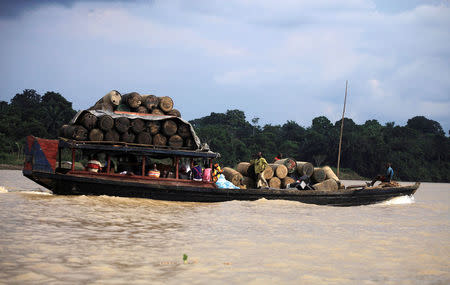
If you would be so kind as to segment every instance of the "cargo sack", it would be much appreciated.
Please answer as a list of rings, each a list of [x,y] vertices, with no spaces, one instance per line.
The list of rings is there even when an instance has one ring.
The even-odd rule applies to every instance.
[[[225,189],[240,189],[240,188],[236,186],[232,183],[230,181],[226,180],[224,175],[220,175],[216,183],[215,183],[218,188]]]

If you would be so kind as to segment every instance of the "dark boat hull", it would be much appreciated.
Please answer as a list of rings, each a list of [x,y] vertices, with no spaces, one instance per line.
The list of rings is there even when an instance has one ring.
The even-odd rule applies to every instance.
[[[219,202],[235,200],[257,200],[263,198],[273,200],[288,200],[320,205],[345,206],[353,206],[373,204],[388,200],[392,198],[407,195],[413,195],[421,183],[408,186],[365,189],[364,188],[333,191],[305,190],[307,191],[279,189],[223,189],[215,188],[213,184],[200,182],[167,180],[161,179],[157,180],[145,179],[123,176],[107,176],[88,174],[73,174],[49,173],[23,170],[25,176],[50,190],[55,194],[66,195],[104,195],[126,197],[148,198],[158,200],[200,202]]]

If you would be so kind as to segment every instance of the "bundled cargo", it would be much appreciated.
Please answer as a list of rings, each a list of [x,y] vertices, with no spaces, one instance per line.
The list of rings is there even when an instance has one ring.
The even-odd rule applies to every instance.
[[[177,117],[181,117],[180,111],[174,108],[174,102],[169,96],[159,97],[152,95],[142,95],[137,92],[133,92],[122,95],[117,90],[112,90],[95,103],[89,110],[99,110],[109,112],[111,113],[115,111],[122,112],[132,112],[144,114],[164,115]]]
[[[291,174],[297,170],[297,164],[295,160],[291,158],[287,158],[279,160],[278,160],[273,163],[277,164],[281,164],[285,166],[286,166],[287,169],[289,174]]]
[[[282,179],[281,180],[281,188],[283,189],[287,188],[288,185],[294,183],[295,181],[294,179],[288,176]]]
[[[285,158],[268,165],[263,173],[264,178],[265,178],[270,188],[285,189],[289,187],[289,185],[299,181],[306,181],[307,188],[302,189],[316,189],[335,188],[335,184],[336,184],[338,188],[342,187],[338,178],[329,166],[322,167],[314,167],[311,162],[297,161],[291,158]],[[240,181],[235,185],[240,187],[242,184],[247,188],[255,187],[255,183],[254,178],[256,177],[255,173],[251,173],[255,168],[248,162],[239,162],[236,166],[235,172],[239,173],[242,177]],[[327,181],[331,179],[332,181]]]
[[[326,177],[325,171],[321,168],[317,168],[319,167],[315,168],[314,169],[312,177],[311,175],[311,180],[315,183],[319,183],[324,181]]]
[[[314,168],[313,164],[312,164],[308,162],[297,161],[296,163],[297,167],[297,172],[300,176],[304,176],[305,175],[309,177],[313,176]]]
[[[243,177],[243,175],[237,171],[232,168],[228,167],[224,167],[223,169],[223,173],[226,179],[227,180],[231,182],[236,186],[238,186],[242,185]]]
[[[274,175],[274,173],[273,169],[269,166],[267,166],[263,172],[263,177],[267,180],[271,179]]]
[[[59,132],[60,137],[78,141],[102,143],[124,143],[139,146],[147,146],[176,149],[200,150],[201,146],[200,140],[189,122],[182,119],[180,111],[174,108],[174,101],[168,96],[160,97],[153,95],[142,95],[136,92],[127,93],[123,95],[116,90],[112,90],[101,98],[88,110],[78,112],[69,124],[63,126]],[[262,174],[270,188],[286,188],[290,184],[300,181],[312,181],[314,189],[335,188],[334,182],[340,188],[340,180],[328,166],[321,168],[315,167],[310,162],[298,161],[292,158],[285,158],[268,165]],[[256,177],[254,165],[247,162],[241,162],[236,166],[236,170],[228,167],[224,167],[224,176],[236,186],[243,189],[255,187]]]
[[[248,171],[251,164],[248,162],[241,162],[237,164],[236,169],[236,170],[244,176],[245,176],[249,177],[254,175],[249,174]]]
[[[274,173],[274,176],[279,177],[277,178],[281,179],[285,178],[288,174],[288,170],[286,166],[282,164],[269,164],[269,165],[272,169]]]
[[[337,183],[334,179],[328,179],[321,182],[313,185],[313,187],[315,190],[328,191],[334,191],[338,190],[339,187]]]
[[[324,170],[326,177],[326,179],[333,179],[337,181],[338,183],[339,181],[339,179],[333,171],[329,166],[324,166],[322,169]]]
[[[254,168],[249,166],[251,166],[252,165],[248,162],[240,162],[236,167],[236,171],[240,173],[242,176],[252,177],[256,175],[254,173],[250,173],[250,171],[254,171]],[[272,168],[267,166],[263,173],[264,178],[267,180],[273,177],[274,176],[274,172]]]
[[[270,188],[275,188],[279,189],[281,185],[281,180],[277,177],[272,177],[272,178],[268,180],[268,184]]]
[[[337,183],[338,187],[340,188],[344,187],[343,185],[337,176],[329,166],[324,166],[322,169],[324,170],[326,177],[326,179],[334,179]]]
[[[102,110],[110,112],[112,112],[117,109],[121,102],[121,95],[118,91],[114,90],[112,90],[95,103],[90,109],[93,110]]]
[[[190,123],[179,117],[169,117],[164,115],[158,116],[152,115],[111,113],[107,111],[95,110],[85,110],[77,113],[68,125],[64,125],[59,132],[60,136],[69,139],[80,141],[105,142],[118,142],[133,143],[141,145],[151,145],[168,147],[178,149],[182,148],[195,150],[200,148],[200,139],[199,139]]]
[[[64,125],[60,130],[59,135],[65,138],[80,141],[103,142],[117,142],[132,143],[142,145],[151,145],[161,147],[167,147],[177,149],[188,149],[195,150],[200,148],[200,141],[193,128],[189,123],[181,118],[181,114],[179,110],[173,108],[174,104],[173,99],[167,96],[159,97],[152,95],[142,95],[136,92],[133,92],[122,95],[117,90],[112,90],[95,103],[92,107],[87,110],[78,112],[68,125]]]

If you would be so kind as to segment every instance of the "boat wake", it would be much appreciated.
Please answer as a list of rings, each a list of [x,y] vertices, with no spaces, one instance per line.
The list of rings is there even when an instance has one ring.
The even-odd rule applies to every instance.
[[[411,204],[415,203],[415,201],[414,196],[404,195],[406,196],[395,197],[380,204],[383,205],[396,205],[407,204]]]
[[[38,188],[34,189],[27,189],[9,188],[9,189],[3,186],[0,186],[0,194],[5,193],[20,193],[33,194],[52,195],[52,193],[50,190]]]

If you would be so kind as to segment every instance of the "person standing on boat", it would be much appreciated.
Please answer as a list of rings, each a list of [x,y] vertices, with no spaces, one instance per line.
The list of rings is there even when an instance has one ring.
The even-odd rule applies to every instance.
[[[386,174],[384,175],[378,175],[369,183],[367,183],[368,186],[372,186],[374,185],[376,181],[386,182],[390,183],[393,177],[394,173],[394,172],[391,166],[391,163],[386,163]]]
[[[263,157],[261,152],[257,152],[257,158],[251,161],[250,163],[254,165],[255,175],[256,173],[257,179],[257,188],[268,187],[268,184],[263,174],[267,166],[268,168],[268,164],[265,158]]]
[[[282,159],[283,157],[282,153],[279,152],[275,158],[274,157],[274,162],[275,162]]]
[[[193,180],[196,181],[202,181],[202,167],[196,162],[194,162],[194,167],[192,168],[192,172]]]

